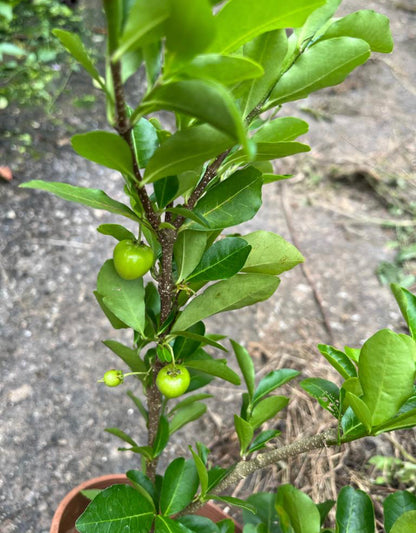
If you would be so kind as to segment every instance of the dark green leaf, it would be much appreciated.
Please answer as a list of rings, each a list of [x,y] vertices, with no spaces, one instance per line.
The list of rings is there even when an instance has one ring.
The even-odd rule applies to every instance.
[[[318,509],[320,514],[321,524],[322,527],[324,523],[331,509],[332,509],[336,502],[335,500],[327,500],[323,502],[316,505]]]
[[[336,518],[337,530],[338,533],[368,533],[374,533],[375,529],[374,520],[374,511],[372,503],[369,497],[362,490],[357,490],[347,486],[342,488],[339,494],[337,502]]]
[[[341,420],[341,425],[343,432],[344,436],[350,439],[356,439],[366,435],[367,432],[365,428],[361,423],[351,407],[348,407],[345,412]]]
[[[255,272],[267,274],[277,275],[294,267],[304,261],[302,254],[293,246],[279,235],[270,232],[260,230],[241,237],[251,246],[251,250],[243,269],[244,272]]]
[[[92,189],[74,186],[66,183],[54,182],[47,182],[40,180],[34,180],[21,184],[20,187],[25,188],[39,189],[50,192],[65,200],[82,204],[96,209],[105,210],[115,214],[118,214],[138,222],[138,216],[127,206],[111,198],[104,192],[98,189]]]
[[[284,384],[293,379],[300,374],[300,372],[292,369],[281,369],[279,370],[272,371],[265,376],[259,383],[255,391],[252,402],[253,406],[257,404],[260,400],[273,391]]]
[[[248,422],[237,415],[234,415],[234,423],[239,442],[240,446],[240,456],[245,457],[246,452],[253,438],[254,434],[254,430],[252,425]]]
[[[257,404],[252,411],[250,416],[248,420],[255,430],[259,427],[265,422],[275,417],[277,413],[287,406],[289,399],[283,396],[271,396],[257,403]]]
[[[166,516],[179,512],[187,506],[192,500],[198,487],[198,476],[194,461],[186,461],[183,457],[176,458],[167,468],[163,480],[160,498],[160,506],[162,514]]]
[[[265,444],[274,438],[278,436],[281,432],[277,430],[267,430],[258,434],[254,440],[253,440],[248,449],[248,453],[252,453],[265,447]]]
[[[211,394],[201,393],[200,394],[196,394],[191,396],[186,397],[185,399],[181,401],[177,404],[170,410],[169,415],[173,414],[176,411],[184,408],[198,401],[210,398],[213,396]]]
[[[157,515],[155,521],[155,530],[154,528],[155,533],[189,533],[189,530],[182,525],[181,523],[176,520],[166,517],[168,516]]]
[[[254,516],[251,512],[243,511],[243,520],[246,528],[248,523],[256,526],[260,526],[264,525],[264,528],[257,529],[255,533],[283,533],[278,524],[278,517],[275,508],[275,494],[269,493],[263,493],[259,492],[248,497],[247,501],[256,507],[256,513]]]
[[[293,486],[285,483],[278,488],[275,504],[276,511],[279,517],[279,522],[283,532],[286,533],[292,532],[297,533],[319,533],[320,529],[320,514],[318,509],[310,497]]]
[[[185,279],[195,268],[198,265],[206,247],[207,239],[207,234],[199,231],[186,230],[181,232],[180,232],[174,246],[174,256],[177,269],[178,283]]]
[[[384,514],[384,524],[385,532],[389,533],[393,525],[399,517],[408,511],[415,510],[416,512],[416,496],[408,491],[396,491],[395,493],[391,494],[385,499],[383,504]]]
[[[111,434],[116,436],[125,442],[129,444],[134,447],[137,447],[138,445],[130,436],[123,431],[117,428],[106,428],[105,431]]]
[[[198,474],[201,491],[201,497],[205,497],[208,487],[208,474],[207,467],[199,456],[190,446],[190,450],[192,454]]]
[[[123,174],[134,176],[132,156],[128,144],[119,135],[105,131],[94,131],[86,133],[74,135],[71,139],[71,143],[75,151],[80,155],[89,160],[93,161],[106,167],[120,171]]]
[[[159,423],[158,428],[153,446],[153,453],[154,457],[160,456],[160,454],[165,448],[168,443],[170,434],[169,433],[169,424],[167,419],[164,415],[159,418]]]
[[[319,378],[307,378],[300,382],[300,386],[310,395],[318,400],[319,404],[325,409],[326,409],[337,418],[339,417],[340,401],[340,391],[337,385],[325,379]]]
[[[201,339],[196,339],[189,336],[180,335],[183,333],[178,331],[178,335],[175,339],[173,347],[175,355],[176,360],[184,359],[193,354],[198,349],[202,342]],[[194,333],[202,337],[205,335],[205,326],[203,322],[198,322],[186,330],[190,333]]]
[[[207,408],[206,405],[201,402],[193,402],[193,403],[183,406],[177,409],[169,425],[169,431],[170,435],[177,431],[185,425],[201,417],[205,413]]]
[[[214,347],[223,351],[227,351],[227,349],[225,348],[220,344],[215,341],[211,340],[209,337],[199,335],[188,330],[189,331],[176,331],[174,335],[184,337],[188,339],[191,339],[199,343],[198,346],[203,345],[209,345]]]
[[[221,312],[237,309],[268,299],[276,290],[280,282],[279,278],[270,275],[262,274],[238,274],[227,280],[221,281],[209,287],[200,295],[191,301],[183,311],[174,325],[172,333],[187,329],[192,325],[201,320]]]
[[[235,385],[240,385],[240,378],[232,369],[228,367],[225,359],[207,359],[205,360],[187,360],[185,365],[189,368],[195,369],[205,373],[211,375],[218,377]]]
[[[132,481],[134,485],[143,495],[149,499],[150,497],[156,507],[158,504],[158,499],[155,487],[148,477],[139,470],[130,470],[126,472],[127,478]]]
[[[219,533],[218,528],[214,522],[208,518],[203,516],[193,515],[188,515],[181,517],[177,520],[187,528],[187,530],[193,533]]]
[[[140,357],[137,350],[132,349],[124,345],[117,341],[113,340],[106,340],[102,342],[106,346],[125,362],[132,372],[141,372],[146,373],[147,369],[144,363]]]
[[[189,170],[193,170],[201,165],[234,145],[235,141],[229,136],[206,124],[196,126],[179,131],[171,136],[158,148],[153,156],[149,161],[144,176],[144,183],[150,183],[169,175],[176,175]]]
[[[145,168],[149,160],[153,155],[159,145],[159,142],[157,132],[154,126],[149,121],[142,117],[133,127],[131,137],[134,150],[139,168]]]
[[[345,403],[351,407],[356,415],[369,434],[371,431],[372,425],[372,421],[371,412],[365,402],[361,398],[350,392],[347,392],[345,398]]]
[[[205,218],[200,214],[196,213],[196,212],[184,207],[174,207],[172,208],[168,208],[167,211],[174,214],[184,217],[185,219],[189,219],[209,229],[209,225]]]
[[[135,240],[134,234],[124,227],[118,224],[103,224],[97,227],[98,232],[105,235],[109,235],[113,237],[119,241],[127,239]]]
[[[354,365],[345,353],[329,345],[322,344],[318,344],[318,348],[321,353],[325,358],[345,380],[351,377],[356,377],[357,375],[356,369]]]
[[[246,384],[249,397],[250,401],[254,393],[255,383],[255,370],[252,358],[246,349],[235,341],[231,339],[231,343],[238,362],[239,367],[243,375],[244,380]]]
[[[251,59],[245,57],[228,55],[214,54],[204,54],[194,57],[192,61],[185,64],[181,69],[181,73],[184,73],[194,78],[207,79],[218,81],[224,85],[232,85],[241,81],[262,76],[264,72],[262,66]]]
[[[151,502],[131,486],[127,485],[113,485],[98,494],[79,518],[76,523],[77,530],[81,533],[93,533],[98,531],[104,527],[107,533],[118,533],[125,528],[129,528],[137,533],[148,533],[151,527],[154,517],[154,510]]]
[[[163,208],[172,201],[175,197],[179,187],[178,177],[174,176],[168,176],[156,182],[153,184],[155,194],[159,208]]]
[[[195,269],[186,279],[188,281],[197,282],[204,281],[204,282],[222,279],[227,279],[239,272],[243,266],[250,252],[251,248],[244,239],[236,237],[227,237],[216,242],[206,251],[202,257],[200,262]]]
[[[254,514],[255,512],[255,507],[246,501],[241,499],[229,496],[220,496],[213,494],[214,495],[209,495],[212,499],[231,505],[238,507]]]

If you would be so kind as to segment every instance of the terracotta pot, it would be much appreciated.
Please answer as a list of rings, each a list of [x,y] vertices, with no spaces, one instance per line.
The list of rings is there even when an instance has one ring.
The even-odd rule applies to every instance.
[[[70,491],[63,499],[60,503],[54,515],[49,533],[77,533],[75,526],[75,522],[88,505],[89,500],[82,495],[81,491],[89,489],[104,489],[114,484],[129,483],[125,475],[119,474],[115,474],[94,478],[79,485]],[[216,522],[229,517],[216,504],[208,503],[198,512],[199,515],[207,517]],[[242,533],[241,527],[236,523],[235,533]]]

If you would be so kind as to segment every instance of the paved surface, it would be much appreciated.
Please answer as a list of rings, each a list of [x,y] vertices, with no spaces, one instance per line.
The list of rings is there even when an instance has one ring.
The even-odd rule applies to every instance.
[[[37,159],[32,151],[22,154],[9,143],[0,163],[12,167],[15,177],[11,183],[0,182],[0,332],[1,336],[0,373],[0,526],[1,533],[46,533],[57,502],[72,487],[87,478],[105,473],[120,472],[139,464],[136,458],[117,452],[118,441],[102,429],[113,426],[128,430],[139,440],[143,425],[122,389],[110,390],[95,382],[115,361],[101,340],[111,338],[128,341],[124,333],[113,332],[93,298],[97,270],[113,249],[112,238],[97,234],[95,227],[111,219],[105,214],[65,202],[44,193],[18,189],[19,183],[37,177],[104,189],[119,200],[120,176],[74,155],[67,141],[68,130],[83,131],[99,126],[99,102],[89,120],[85,111],[77,111],[62,97],[60,118],[65,123],[54,127],[39,111],[4,112],[6,129],[31,132],[34,150],[45,154]],[[342,180],[335,185],[323,177],[333,167],[380,169],[414,179],[416,154],[414,140],[415,84],[415,15],[385,2],[346,2],[351,8],[372,7],[391,15],[397,48],[391,57],[374,59],[341,88],[325,91],[300,103],[297,107],[314,110],[321,120],[309,120],[312,128],[306,139],[314,148],[310,155],[279,162],[279,171],[294,171],[297,177],[282,190],[277,184],[269,186],[260,216],[244,226],[246,232],[261,228],[274,231],[297,243],[307,261],[307,278],[300,267],[282,277],[281,287],[269,302],[210,321],[211,332],[224,327],[226,333],[252,347],[256,343],[278,360],[279,350],[288,350],[291,343],[304,342],[312,344],[331,340],[338,345],[357,345],[380,327],[401,327],[397,308],[387,288],[380,287],[374,272],[380,261],[393,258],[385,243],[395,236],[367,219],[390,216],[371,188],[360,182],[351,185]],[[193,424],[190,433],[209,443],[216,428],[230,425],[229,415],[238,395],[219,383],[212,389],[221,392],[222,404],[210,403],[210,414],[204,422]],[[186,452],[184,432],[169,449],[170,455]],[[71,78],[71,90],[78,92],[86,82],[82,75]],[[315,299],[317,295],[324,311],[325,321]],[[292,109],[300,116],[309,117],[304,111]],[[367,217],[365,222],[357,223],[357,217]]]

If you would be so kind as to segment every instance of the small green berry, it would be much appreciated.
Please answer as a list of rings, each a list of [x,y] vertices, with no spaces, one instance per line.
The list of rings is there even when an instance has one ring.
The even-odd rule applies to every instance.
[[[124,376],[123,371],[113,369],[106,372],[103,377],[103,382],[109,387],[115,387],[123,383],[124,379]]]

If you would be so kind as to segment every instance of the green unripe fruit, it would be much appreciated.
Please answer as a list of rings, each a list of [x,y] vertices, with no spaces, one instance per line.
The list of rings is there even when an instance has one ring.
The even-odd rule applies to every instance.
[[[149,247],[142,243],[139,243],[129,239],[126,239],[119,242],[114,248],[113,255],[114,266],[120,277],[126,280],[133,280],[143,276],[152,267],[154,260],[153,250]]]
[[[159,372],[156,379],[156,385],[161,393],[165,395],[168,398],[174,398],[180,396],[185,393],[189,386],[190,382],[190,375],[188,370],[183,365],[171,363],[162,368]]]
[[[115,387],[123,383],[124,379],[124,375],[122,371],[113,369],[106,372],[103,377],[103,382],[109,387]]]

